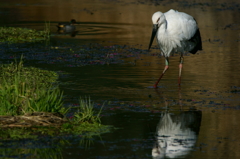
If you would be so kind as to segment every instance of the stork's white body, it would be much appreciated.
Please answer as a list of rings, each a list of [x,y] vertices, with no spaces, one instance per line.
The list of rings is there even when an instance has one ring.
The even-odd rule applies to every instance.
[[[158,45],[159,45],[161,52],[161,54],[165,57],[166,61],[166,65],[164,70],[162,74],[159,79],[154,86],[156,88],[158,83],[162,77],[165,72],[167,71],[169,63],[168,57],[173,53],[178,52],[181,54],[180,60],[179,71],[179,84],[180,86],[181,73],[183,61],[183,56],[184,54],[189,52],[193,54],[195,54],[198,50],[202,50],[202,46],[200,32],[197,23],[193,17],[183,12],[179,12],[175,10],[172,9],[167,12],[163,13],[159,11],[154,13],[152,17],[153,27],[152,36],[150,41],[149,48],[150,49],[153,40],[156,34],[156,36]]]
[[[196,44],[193,42],[188,41],[194,36],[198,29],[197,24],[193,17],[185,13],[176,11],[172,9],[165,13],[157,12],[153,15],[152,20],[156,22],[156,20],[159,16],[160,15],[163,19],[159,18],[162,22],[158,29],[157,35],[156,35],[158,43],[160,47],[162,55],[166,57],[170,57],[170,53],[178,52],[185,53],[192,50]],[[165,20],[164,18],[163,16],[165,16]]]

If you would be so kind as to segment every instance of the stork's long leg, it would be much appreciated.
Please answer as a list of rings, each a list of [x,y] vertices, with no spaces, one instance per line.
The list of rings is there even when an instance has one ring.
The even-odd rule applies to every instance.
[[[183,54],[181,54],[179,68],[179,76],[178,83],[180,87],[181,81],[181,75],[183,64],[184,59]]]
[[[157,88],[157,86],[159,82],[163,76],[166,71],[168,70],[169,66],[169,60],[167,56],[165,59],[165,67],[161,75],[157,81],[154,86],[154,88]]]

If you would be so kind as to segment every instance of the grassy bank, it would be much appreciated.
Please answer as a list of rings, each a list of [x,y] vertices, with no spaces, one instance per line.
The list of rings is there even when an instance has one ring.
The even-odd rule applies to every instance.
[[[6,65],[2,65],[0,68],[0,107],[1,107],[0,111],[0,115],[22,115],[27,113],[36,112],[61,112],[63,107],[62,106],[62,94],[59,89],[56,85],[56,80],[58,77],[56,73],[50,71],[38,69],[33,67],[23,67],[22,60],[18,63],[14,63]],[[53,85],[55,81],[55,86]]]
[[[94,108],[94,103],[88,98],[79,98],[79,106],[72,108],[71,107],[67,108],[63,106],[63,101],[62,97],[63,93],[59,89],[57,81],[58,75],[54,72],[31,67],[24,67],[21,59],[20,62],[17,62],[9,64],[2,64],[0,67],[0,125],[0,132],[2,132],[2,137],[26,137],[23,135],[16,135],[16,132],[24,132],[30,138],[36,134],[46,134],[50,135],[63,134],[82,134],[87,132],[92,135],[98,135],[111,130],[110,126],[101,125],[100,115],[101,109],[97,111]],[[70,110],[74,114],[69,118],[66,117]],[[18,129],[17,131],[10,129],[6,131],[9,127]],[[29,129],[29,133],[25,132]]]

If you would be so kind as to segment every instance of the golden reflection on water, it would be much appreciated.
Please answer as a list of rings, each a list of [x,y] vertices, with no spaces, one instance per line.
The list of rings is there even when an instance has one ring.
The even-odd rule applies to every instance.
[[[230,102],[226,99],[229,94],[223,93],[231,91],[232,86],[240,87],[240,52],[240,32],[240,12],[236,9],[228,9],[218,10],[215,8],[221,8],[221,4],[230,5],[239,1],[220,0],[216,2],[202,1],[193,2],[189,0],[187,4],[199,4],[185,7],[180,2],[164,1],[160,1],[158,6],[155,6],[153,2],[147,1],[142,4],[135,1],[121,1],[119,2],[107,0],[73,0],[65,1],[43,0],[39,1],[24,0],[20,1],[3,2],[1,7],[6,13],[0,23],[20,23],[26,21],[40,22],[51,21],[55,29],[56,22],[65,21],[75,18],[79,24],[79,29],[84,26],[97,28],[96,25],[100,25],[102,30],[105,34],[101,35],[83,35],[79,34],[74,38],[95,39],[111,39],[118,44],[142,44],[141,49],[147,49],[152,28],[151,19],[152,14],[158,10],[165,12],[172,8],[181,11],[183,11],[194,16],[198,23],[203,41],[203,50],[198,54],[185,57],[185,62],[183,67],[182,82],[182,98],[197,99],[201,97],[191,92],[195,90],[206,89],[223,95],[223,101],[232,106],[236,106],[240,103],[234,101]],[[236,142],[240,140],[239,131],[239,127],[236,122],[240,120],[239,110],[228,109],[224,111],[220,109],[213,113],[211,108],[204,108],[198,108],[203,110],[202,125],[200,129],[198,144],[205,143],[208,145],[204,150],[207,156],[214,156],[212,148],[217,147],[217,152],[225,158],[231,157],[235,158],[240,155],[240,145]],[[164,66],[164,60],[155,56],[141,56],[142,60],[137,60],[136,65],[130,69],[117,72],[121,76],[118,81],[134,81],[140,86],[145,88],[153,84],[160,74]],[[178,66],[179,56],[170,57],[170,67],[160,84],[172,87],[178,86],[171,83],[177,82]],[[176,92],[169,92],[165,89],[166,96],[176,98],[178,96]],[[195,151],[196,158],[203,155],[201,151]],[[123,92],[127,92],[126,88],[118,86]],[[110,91],[116,91],[115,88],[104,88]],[[154,90],[143,89],[149,94]],[[152,50],[151,52],[155,54],[159,50]],[[204,97],[208,102],[212,100],[207,97]],[[207,3],[217,5],[203,5]],[[145,66],[147,61],[150,66]],[[221,102],[221,97],[216,100]],[[133,74],[131,77],[125,76]]]

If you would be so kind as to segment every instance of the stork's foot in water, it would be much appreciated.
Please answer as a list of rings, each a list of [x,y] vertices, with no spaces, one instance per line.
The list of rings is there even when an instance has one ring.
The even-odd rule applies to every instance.
[[[160,80],[163,75],[163,73],[158,80],[154,85],[153,88],[156,88],[154,89],[158,88],[158,84]]]
[[[178,82],[178,86],[181,86],[181,77],[179,77]]]
[[[158,80],[154,85],[153,87],[156,89],[157,87],[158,89],[158,84],[163,75],[163,73]]]
[[[152,87],[156,89],[157,88],[158,88],[156,84]]]

